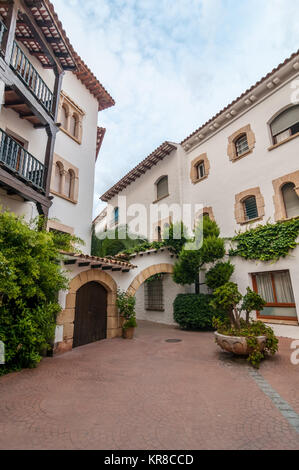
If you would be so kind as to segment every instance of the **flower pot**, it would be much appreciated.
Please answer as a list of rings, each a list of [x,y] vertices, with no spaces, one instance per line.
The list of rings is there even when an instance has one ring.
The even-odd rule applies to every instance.
[[[135,328],[132,327],[132,328],[123,329],[123,338],[128,339],[133,339],[134,335]]]
[[[216,343],[225,351],[233,353],[237,355],[241,355],[248,356],[252,352],[252,348],[250,348],[247,342],[247,338],[245,337],[231,336],[223,335],[217,332],[215,332]],[[258,336],[257,339],[260,351],[264,351],[266,344],[267,339],[266,336]]]

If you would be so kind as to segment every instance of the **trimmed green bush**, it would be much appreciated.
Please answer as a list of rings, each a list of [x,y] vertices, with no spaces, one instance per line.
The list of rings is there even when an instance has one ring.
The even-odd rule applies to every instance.
[[[229,261],[227,262],[219,262],[212,268],[207,272],[206,277],[206,283],[209,288],[214,290],[223,285],[227,283],[230,279],[234,271],[234,267]]]
[[[174,320],[179,324],[182,329],[194,330],[207,329],[212,329],[213,327],[212,323],[215,312],[210,303],[213,296],[206,294],[179,294],[174,301]]]

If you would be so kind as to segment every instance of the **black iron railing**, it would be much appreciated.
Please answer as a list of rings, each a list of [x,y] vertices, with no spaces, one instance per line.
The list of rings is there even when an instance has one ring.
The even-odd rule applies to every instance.
[[[22,179],[29,183],[37,189],[44,191],[45,189],[45,166],[40,162],[26,150],[14,139],[1,129],[0,130],[0,165],[2,165]]]
[[[53,99],[53,94],[49,88],[21,49],[15,41],[14,45],[11,60],[11,66],[15,72],[19,75],[37,99],[46,109],[52,115]]]
[[[0,20],[0,48],[2,52],[2,44],[5,32],[7,31],[7,29],[4,23]]]

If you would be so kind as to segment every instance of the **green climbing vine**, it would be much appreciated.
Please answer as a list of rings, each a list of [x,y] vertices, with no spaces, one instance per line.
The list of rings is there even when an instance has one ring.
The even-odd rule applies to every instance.
[[[232,239],[232,242],[236,243],[236,248],[232,248],[229,253],[230,256],[239,256],[249,260],[272,261],[276,261],[287,256],[291,250],[295,249],[298,244],[297,239],[299,235],[299,218],[292,220],[273,224],[269,223],[265,225],[261,225],[255,228],[249,230],[243,233],[240,233]]]

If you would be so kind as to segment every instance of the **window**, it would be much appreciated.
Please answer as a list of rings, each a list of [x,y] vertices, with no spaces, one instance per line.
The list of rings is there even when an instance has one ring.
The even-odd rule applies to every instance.
[[[157,200],[159,200],[169,195],[168,186],[168,176],[163,176],[165,177],[160,178],[156,184],[157,194]]]
[[[283,142],[291,136],[299,133],[299,105],[287,109],[280,114],[272,121],[271,126],[270,125],[273,139],[273,143],[276,144]]]
[[[287,183],[281,189],[287,218],[291,218],[299,216],[299,198],[295,190],[296,188],[294,183]]]
[[[258,211],[257,207],[256,200],[255,196],[250,196],[252,197],[249,197],[243,202],[245,215],[245,220],[251,220],[257,218],[258,218]]]
[[[74,114],[73,114],[71,118],[70,129],[71,134],[75,137],[79,136],[78,135],[78,116]]]
[[[272,181],[273,186],[274,190],[274,197],[273,197],[275,209],[275,220],[278,221],[299,216],[299,170],[294,172],[280,177]]]
[[[72,99],[67,96],[64,92],[61,92],[60,103],[60,114],[61,130],[78,143],[81,144],[82,138],[82,124],[85,113],[76,105]]]
[[[163,280],[162,276],[158,279],[149,280],[145,282],[145,309],[147,310],[160,311],[164,311],[163,292]]]
[[[75,177],[73,172],[72,170],[68,170],[68,171],[65,175],[65,176],[64,195],[69,198],[73,198],[74,181]]]
[[[249,151],[249,147],[246,133],[236,140],[235,145],[236,149],[236,153],[237,157],[238,157]]]
[[[66,131],[68,128],[68,110],[66,105],[64,105],[62,106],[61,117],[61,125]]]
[[[249,223],[258,219],[262,219],[265,215],[265,202],[262,194],[259,187],[248,189],[240,193],[235,196],[235,209],[234,207],[236,223],[240,224],[244,224]]]
[[[197,178],[200,179],[204,177],[205,175],[205,166],[204,162],[200,162],[196,167],[197,171]]]
[[[258,316],[262,318],[285,319],[296,320],[297,318],[296,308],[292,286],[289,271],[275,271],[273,272],[267,272],[255,274],[252,275],[253,285],[254,289],[267,303],[263,311],[258,312]]]
[[[228,137],[228,144],[227,153],[231,161],[236,161],[240,158],[253,152],[256,142],[255,135],[252,129],[250,124],[243,127],[232,134],[232,135]]]
[[[50,191],[55,195],[68,200],[73,203],[78,203],[79,183],[79,170],[75,166],[71,164],[66,160],[54,153],[51,181]]]
[[[157,234],[157,241],[160,242],[162,241],[162,231],[161,226],[157,226],[156,228]]]
[[[55,165],[54,181],[53,186],[53,190],[58,193],[62,192],[61,191],[62,176],[63,168],[62,166],[58,161]]]
[[[119,209],[117,206],[114,210],[114,223],[118,223],[119,219]]]
[[[195,184],[199,183],[202,180],[209,176],[210,168],[210,163],[208,157],[206,153],[200,155],[191,162],[191,167],[190,178],[192,183]]]

